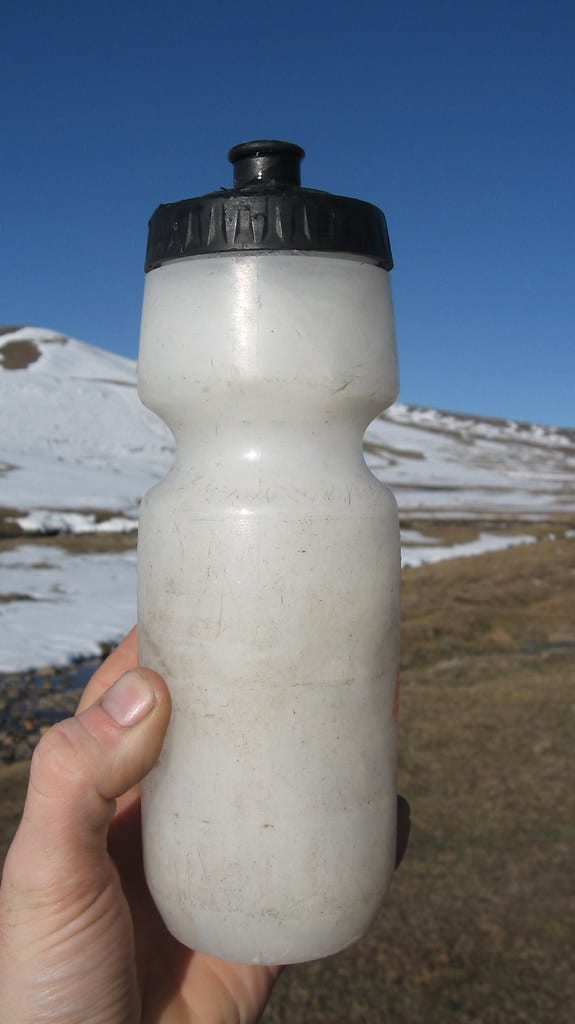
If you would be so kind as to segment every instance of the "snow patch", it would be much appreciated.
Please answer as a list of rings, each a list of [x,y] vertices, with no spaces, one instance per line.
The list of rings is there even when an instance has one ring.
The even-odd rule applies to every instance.
[[[107,533],[124,533],[137,531],[138,523],[136,519],[121,516],[110,518],[98,523],[94,514],[65,512],[37,509],[20,518],[8,518],[7,522],[15,522],[25,533],[42,534],[84,534]]]
[[[443,546],[435,548],[425,547],[408,547],[402,549],[402,567],[416,567],[421,565],[435,563],[448,559],[473,556],[500,550],[519,545],[534,543],[536,539],[532,535],[499,536],[482,533],[475,540],[450,546]]]
[[[0,603],[1,672],[19,672],[44,665],[61,666],[75,660],[100,655],[102,643],[114,643],[120,640],[134,624],[136,617],[136,551],[111,554],[72,555],[57,547],[26,544],[0,554],[1,594],[17,595],[18,599]]]

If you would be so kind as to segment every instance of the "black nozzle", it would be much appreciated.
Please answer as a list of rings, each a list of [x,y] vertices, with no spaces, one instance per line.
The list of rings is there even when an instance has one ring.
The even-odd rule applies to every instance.
[[[234,168],[234,186],[158,207],[150,220],[145,270],[152,270],[169,261],[206,254],[264,252],[296,252],[348,254],[365,258],[390,271],[393,265],[385,217],[379,209],[363,201],[300,186],[300,163],[305,154],[298,144],[275,140],[254,140],[233,146],[227,156]]]
[[[227,157],[234,167],[234,188],[244,188],[260,184],[265,185],[281,185],[300,186],[300,163],[305,154],[303,149],[296,144],[273,140],[257,140],[239,144],[231,148]]]

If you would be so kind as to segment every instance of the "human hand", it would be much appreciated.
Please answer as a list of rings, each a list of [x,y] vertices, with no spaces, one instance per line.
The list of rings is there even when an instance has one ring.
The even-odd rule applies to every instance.
[[[139,783],[158,758],[170,716],[170,698],[164,682],[150,670],[137,669],[136,633],[134,629],[93,676],[82,698],[76,716],[50,728],[37,747],[32,761],[29,787],[22,821],[6,858],[0,896],[0,1020],[6,1024],[189,1024],[249,1024],[259,1019],[280,968],[232,964],[187,949],[170,935],[157,912],[145,883],[141,854]]]

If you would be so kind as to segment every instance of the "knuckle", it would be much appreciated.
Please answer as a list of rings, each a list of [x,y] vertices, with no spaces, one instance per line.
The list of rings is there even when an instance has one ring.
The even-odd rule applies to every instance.
[[[69,792],[70,788],[83,788],[88,780],[89,771],[85,751],[82,746],[76,719],[67,719],[51,727],[44,735],[35,750],[32,758],[30,779],[33,786],[47,795],[60,796],[63,787]]]

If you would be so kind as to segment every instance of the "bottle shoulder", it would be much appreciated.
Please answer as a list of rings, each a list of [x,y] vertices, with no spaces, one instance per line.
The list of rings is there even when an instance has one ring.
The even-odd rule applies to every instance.
[[[286,417],[305,415],[305,409],[336,413],[350,405],[364,406],[367,421],[396,398],[398,383],[395,333],[391,293],[387,272],[370,264],[335,258],[266,253],[222,259],[200,259],[166,265],[148,275],[145,288],[138,368],[139,391],[143,401],[171,425],[174,418],[196,419],[207,414],[221,415],[232,405],[238,418],[254,410],[266,415],[279,408]]]

